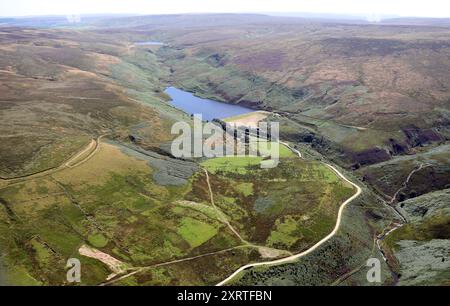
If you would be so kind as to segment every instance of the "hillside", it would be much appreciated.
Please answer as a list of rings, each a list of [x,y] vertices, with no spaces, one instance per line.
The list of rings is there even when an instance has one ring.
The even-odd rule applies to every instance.
[[[259,169],[259,157],[253,158],[256,163],[242,164],[237,156],[226,162],[231,166],[234,162],[241,175],[220,171],[221,161],[209,160],[204,163],[175,159],[163,148],[171,141],[170,124],[176,120],[190,118],[169,106],[163,91],[168,71],[158,60],[152,47],[138,47],[116,35],[70,30],[42,30],[18,28],[2,28],[2,52],[0,60],[2,80],[2,136],[0,194],[0,248],[2,252],[2,282],[33,285],[66,284],[61,274],[66,258],[83,255],[82,263],[88,273],[83,275],[83,283],[92,285],[110,282],[128,284],[216,284],[241,265],[253,260],[264,260],[281,257],[308,248],[332,229],[340,203],[352,194],[352,188],[338,179],[330,169],[314,161],[297,163],[298,157],[287,149],[283,151],[283,166],[272,171]],[[200,277],[189,269],[202,264],[206,277]],[[209,265],[204,266],[203,257],[208,257]],[[171,271],[160,275],[162,267]],[[284,194],[291,194],[290,200],[283,199]],[[123,280],[121,276],[138,273]],[[206,177],[202,167],[211,173]],[[191,265],[178,267],[185,261]]]
[[[341,204],[355,193],[355,186],[344,181],[337,171],[362,188],[362,193],[344,209],[340,229],[310,254],[294,262],[247,269],[231,282],[238,285],[367,285],[364,267],[368,257],[382,260],[383,284],[445,284],[446,259],[432,270],[426,263],[440,258],[448,244],[448,210],[444,208],[449,186],[450,29],[423,21],[408,25],[394,20],[382,24],[245,14],[207,14],[115,17],[93,17],[85,23],[68,28],[61,19],[10,21],[0,27],[0,254],[0,283],[43,285],[64,285],[65,263],[69,257],[81,258],[86,270],[82,285],[215,285],[245,264],[278,259],[307,250],[333,231]],[[273,169],[259,169],[262,156],[184,159],[175,158],[170,151],[172,123],[182,120],[192,124],[192,117],[171,106],[165,90],[169,85],[192,92],[198,96],[267,111],[261,120],[280,122],[280,137],[291,147],[279,145],[282,153],[280,165]],[[418,254],[428,280],[415,280],[415,261],[410,254]],[[150,41],[163,42],[159,45],[135,44]],[[334,164],[336,171],[325,164]]]
[[[344,162],[351,165],[368,164],[389,159],[391,155],[408,153],[418,145],[448,139],[448,110],[450,81],[448,77],[450,44],[450,33],[446,28],[361,25],[343,25],[322,23],[294,24],[268,24],[263,27],[255,25],[197,28],[172,28],[151,32],[156,37],[170,44],[173,48],[162,48],[159,54],[171,68],[173,81],[185,88],[203,96],[213,97],[225,101],[283,113],[296,122],[311,127],[318,136],[337,145],[345,154]],[[145,31],[141,25],[138,31]]]

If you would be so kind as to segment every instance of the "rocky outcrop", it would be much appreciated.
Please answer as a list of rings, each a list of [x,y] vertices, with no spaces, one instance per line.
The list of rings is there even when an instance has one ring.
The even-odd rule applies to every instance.
[[[412,126],[402,129],[402,130],[405,135],[407,139],[408,144],[413,147],[419,146],[433,142],[441,141],[444,140],[442,136],[437,132],[433,129],[421,129],[417,127],[413,126]]]

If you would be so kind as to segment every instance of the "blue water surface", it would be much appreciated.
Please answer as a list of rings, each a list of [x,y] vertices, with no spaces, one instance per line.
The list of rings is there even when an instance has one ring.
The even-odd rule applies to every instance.
[[[135,45],[146,46],[146,45],[151,46],[153,45],[160,46],[166,45],[162,42],[154,41],[148,41],[144,42],[136,42]]]
[[[193,95],[192,93],[181,90],[174,87],[169,87],[164,91],[172,98],[171,105],[189,114],[202,114],[202,119],[205,120],[222,119],[248,113],[253,112],[256,110],[237,105],[229,104],[208,99],[200,98]]]

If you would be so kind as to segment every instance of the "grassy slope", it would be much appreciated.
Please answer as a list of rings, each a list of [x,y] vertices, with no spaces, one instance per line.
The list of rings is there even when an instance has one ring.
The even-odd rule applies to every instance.
[[[219,221],[210,218],[198,210],[176,205],[177,199],[182,199],[183,195],[191,189],[190,184],[178,187],[160,186],[152,181],[152,170],[147,163],[144,156],[140,154],[139,159],[126,155],[112,145],[102,143],[100,151],[87,162],[75,168],[63,170],[48,177],[42,178],[0,190],[2,205],[1,213],[2,249],[7,250],[6,258],[10,283],[20,283],[33,278],[45,284],[63,284],[65,260],[70,257],[80,258],[83,266],[83,284],[96,284],[106,279],[108,271],[100,262],[80,256],[77,251],[81,245],[87,243],[120,260],[135,266],[145,266],[201,252],[209,252],[235,246],[236,240]]]
[[[130,151],[103,141],[98,151],[92,158],[76,167],[62,170],[45,177],[35,179],[0,189],[0,228],[1,234],[0,245],[6,252],[4,260],[8,269],[7,274],[9,283],[63,284],[65,260],[71,257],[81,258],[83,269],[82,284],[97,284],[105,280],[110,271],[99,261],[78,255],[78,248],[83,244],[88,244],[131,266],[140,267],[227,249],[241,244],[216,214],[211,205],[204,172],[199,172],[190,178],[185,185],[173,186],[160,185],[155,179],[157,169],[150,167],[155,161],[149,161],[147,156],[136,152],[130,155]],[[353,191],[340,182],[329,169],[318,164],[297,161],[298,157],[291,156],[282,158],[282,168],[265,170],[238,163],[237,167],[243,170],[233,173],[217,171],[210,176],[217,206],[223,211],[234,227],[252,242],[262,245],[292,250],[304,249],[332,229],[333,223],[323,223],[328,218],[333,219],[339,202]],[[179,276],[188,269],[183,263],[159,269],[149,268],[123,283],[154,284],[172,283],[183,284],[212,284],[219,281],[232,268],[246,263],[250,260],[261,260],[254,249],[248,247],[211,256],[209,263],[203,270],[208,272],[209,277],[201,279],[189,272],[192,278]],[[287,232],[279,224],[285,220],[299,219],[306,215],[310,216],[299,223],[297,229]],[[270,207],[264,211],[255,204],[260,198],[265,198],[268,193],[272,196]],[[293,198],[287,201],[285,196],[290,193],[294,182],[299,185]],[[228,258],[229,266],[211,259],[223,260],[225,254],[235,254]],[[170,271],[154,277],[161,269]],[[194,266],[205,259],[193,260]],[[240,161],[238,157],[228,162]],[[331,192],[339,195],[330,197]],[[310,232],[300,233],[310,228]],[[266,234],[261,235],[262,228]]]
[[[110,131],[118,139],[124,139],[131,133],[140,135],[143,147],[152,148],[169,139],[168,130],[171,120],[184,116],[166,105],[161,80],[169,79],[169,67],[160,65],[162,60],[175,71],[171,78],[181,86],[203,94],[234,102],[263,102],[264,106],[290,111],[301,110],[305,113],[291,118],[300,125],[319,133],[353,151],[363,150],[385,142],[389,137],[401,142],[404,136],[397,123],[406,124],[413,123],[425,128],[446,109],[439,106],[446,93],[432,84],[446,84],[445,63],[440,61],[448,36],[445,30],[424,28],[419,29],[377,28],[352,26],[349,35],[359,36],[355,41],[341,36],[338,41],[328,39],[334,30],[328,27],[282,27],[267,31],[250,26],[238,29],[188,30],[179,35],[178,30],[157,34],[183,50],[174,52],[174,48],[133,48],[123,42],[133,39],[141,42],[150,38],[144,31],[85,32],[3,29],[0,63],[0,78],[9,85],[1,88],[5,95],[1,103],[2,133],[8,140],[0,152],[1,177],[34,172],[54,165],[91,138]],[[1,226],[13,239],[2,240],[18,263],[10,274],[19,282],[61,282],[61,275],[51,270],[64,262],[57,254],[71,254],[82,241],[89,241],[110,251],[115,242],[95,230],[73,206],[67,194],[59,194],[53,181],[39,180],[38,186],[13,187],[2,190],[2,196],[16,204],[37,203],[36,211],[28,212],[27,205],[18,205],[21,214],[53,229],[39,234],[52,241],[61,248],[55,252],[37,237],[31,222],[11,235],[8,228],[17,216],[10,203],[0,206]],[[347,224],[358,224],[359,234],[345,227],[342,234],[304,262],[286,269],[310,269],[319,263],[322,267],[313,278],[310,273],[301,279],[289,279],[297,284],[327,283],[354,266],[357,259],[362,259],[370,248],[372,231],[378,231],[382,222],[372,215],[371,205],[377,202],[371,197],[362,206],[348,214]],[[118,230],[128,224],[140,223],[143,217],[135,216],[149,199],[138,190],[150,182],[139,175],[125,175],[121,170],[101,186],[93,186],[88,190],[75,190],[86,192],[86,206],[96,214],[96,203],[110,203],[110,193],[114,191],[115,206],[98,212],[110,231]],[[293,216],[271,220],[254,218],[249,207],[241,210],[227,192],[248,198],[259,197],[260,186],[252,184],[240,176],[238,185],[231,184],[227,173],[218,173],[212,177],[213,184],[232,186],[217,198],[224,208],[232,207],[236,225],[244,217],[248,217],[263,230],[261,237],[253,237],[271,244],[297,248],[293,239],[302,229],[293,229]],[[129,279],[130,283],[173,283],[179,270],[188,275],[181,283],[214,283],[216,279],[227,274],[225,267],[215,262],[205,266],[206,259],[188,262]],[[274,39],[285,47],[289,56],[304,48],[303,56],[313,59],[315,55],[325,53],[327,59],[322,66],[295,57],[294,61],[306,67],[312,64],[316,71],[290,70],[293,58],[287,58],[264,48]],[[162,245],[160,251],[150,255],[139,249],[130,250],[133,259],[140,263],[168,254],[180,254],[178,246]],[[89,266],[91,272],[85,277],[87,283],[96,283],[109,273],[106,267],[93,260],[84,258],[83,263]],[[250,250],[238,250],[231,256],[220,255],[221,260],[230,259],[229,271],[240,263],[258,259],[259,255]],[[81,223],[67,240],[55,235],[55,225],[63,234],[67,229],[65,214]],[[198,214],[189,215],[193,208],[178,208],[165,214],[201,219],[204,224],[195,223],[197,228],[208,228]],[[383,70],[383,81],[374,66],[391,65],[397,51],[402,53],[401,59],[388,74]],[[440,42],[430,51],[423,51],[422,45],[416,41],[423,34]],[[118,209],[129,217],[119,225],[110,215],[111,210]],[[204,267],[205,271],[222,271],[218,274],[199,279],[195,267]],[[190,197],[207,199],[207,194],[197,195],[205,183],[194,186]],[[279,207],[263,197],[255,208]],[[418,84],[421,92],[429,92],[431,97],[425,99],[410,89]],[[411,58],[433,58],[417,67],[412,65]],[[369,130],[362,131],[342,124],[364,125],[371,121]],[[346,282],[360,284],[364,277],[355,273]],[[431,113],[416,101],[425,101],[427,105],[439,105]],[[66,178],[68,186],[80,184],[76,175]],[[424,122],[416,117],[416,108],[431,120]],[[205,249],[226,243],[222,238],[206,245]],[[116,250],[115,255],[127,261],[131,255]],[[389,112],[377,115],[380,100]],[[40,280],[32,277],[38,270],[47,275]],[[346,64],[347,58],[365,64],[353,66]],[[396,107],[412,112],[404,116],[396,113]],[[55,202],[62,206],[63,213],[51,208]],[[309,31],[320,40],[305,44],[311,38]],[[307,116],[333,119],[338,122],[319,120]],[[252,229],[243,227],[247,236],[252,237]],[[236,50],[252,53],[252,57],[234,52]],[[280,180],[278,190],[280,197],[284,186]],[[380,37],[367,39],[366,35],[375,33]],[[427,82],[427,74],[439,82]],[[297,125],[289,128],[296,134],[299,130]],[[362,47],[349,51],[346,45]],[[327,54],[328,47],[334,50],[333,57]],[[324,261],[321,257],[334,254],[331,259]],[[92,172],[85,181],[93,182]],[[80,92],[89,99],[79,99]],[[332,266],[339,263],[342,270]],[[121,207],[131,199],[129,206]],[[359,110],[355,114],[347,109]],[[12,132],[10,126],[19,127]],[[94,174],[109,173],[104,170]],[[157,216],[153,211],[148,217]],[[356,105],[348,104],[356,99]],[[408,75],[409,81],[401,78]],[[237,175],[246,175],[247,170]],[[311,188],[317,188],[312,181]]]
[[[393,216],[391,211],[366,189],[362,196],[348,206],[343,215],[342,226],[337,235],[328,241],[313,253],[293,263],[274,266],[249,269],[231,285],[261,285],[265,286],[282,285],[300,286],[323,285],[376,285],[389,284],[393,282],[390,269],[383,260],[375,244],[374,235],[385,227]],[[366,264],[367,258],[378,258],[381,263],[382,273],[382,283],[378,284],[368,283],[366,279],[367,268]]]
[[[344,26],[302,25],[278,25],[262,29],[257,26],[226,27],[207,30],[198,28],[185,30],[182,35],[174,28],[166,39],[180,50],[162,49],[160,54],[173,69],[172,79],[181,87],[194,91],[199,95],[235,103],[239,103],[287,113],[291,121],[281,127],[282,135],[294,141],[311,143],[313,148],[342,165],[358,167],[375,164],[360,171],[369,184],[382,194],[393,195],[401,186],[410,171],[420,164],[429,162],[433,164],[414,174],[409,184],[399,195],[400,200],[448,187],[448,153],[432,154],[423,154],[422,144],[448,139],[448,130],[445,126],[448,121],[448,75],[443,71],[448,70],[448,62],[445,58],[449,51],[449,29],[422,27],[401,27],[345,26],[345,31],[341,31]],[[376,164],[405,153],[416,154],[406,158],[400,157],[386,163]],[[277,48],[272,48],[274,40]]]
[[[396,201],[403,201],[409,198],[413,198],[432,191],[444,189],[450,187],[449,165],[450,161],[448,151],[450,145],[443,145],[439,146],[421,148],[418,154],[398,157],[389,161],[365,167],[358,171],[361,176],[382,195],[386,195],[390,199],[400,188],[404,187],[397,195]],[[410,173],[422,165],[424,167],[420,170],[413,173],[407,185],[403,187],[404,183]]]
[[[241,232],[245,239],[260,244],[265,244],[272,247],[294,251],[302,250],[313,244],[332,230],[339,205],[342,201],[350,196],[353,192],[352,188],[341,182],[329,168],[314,162],[299,162],[297,155],[282,159],[278,167],[271,169],[260,169],[259,163],[251,164],[243,168],[242,161],[247,162],[247,158],[233,157],[227,158],[226,167],[220,167],[223,163],[223,158],[219,159],[217,164],[214,159],[202,164],[214,174],[211,178],[216,204],[224,210],[231,221]],[[251,192],[247,190],[242,191],[242,185],[252,183]],[[246,171],[235,171],[234,166]]]
[[[288,113],[290,118],[300,124],[310,126],[318,136],[338,145],[347,155],[340,157],[340,162],[356,163],[372,163],[388,159],[390,154],[379,147],[394,151],[391,144],[396,143],[406,150],[413,145],[402,129],[414,126],[431,134],[436,133],[431,128],[440,126],[449,120],[445,102],[449,99],[447,89],[450,81],[445,71],[449,63],[445,59],[449,51],[449,31],[442,28],[415,27],[361,26],[279,24],[260,27],[252,25],[236,27],[194,28],[182,30],[175,27],[160,31],[171,46],[159,50],[159,54],[173,71],[171,78],[179,86],[195,92],[199,95],[226,101],[230,103],[239,103]],[[326,152],[323,143],[316,146]]]
[[[65,30],[26,30],[18,28],[2,29],[2,52],[0,58],[0,78],[2,82],[2,100],[0,104],[2,123],[0,127],[1,135],[9,141],[2,142],[0,157],[0,177],[12,177],[36,172],[58,165],[71,154],[93,138],[108,132],[116,137],[126,137],[133,132],[139,133],[144,142],[151,144],[159,144],[170,139],[169,130],[170,122],[180,114],[164,107],[166,99],[157,92],[165,88],[159,83],[159,79],[164,72],[154,55],[144,49],[132,48],[128,45],[126,40],[120,41],[113,35],[96,34],[92,32]]]

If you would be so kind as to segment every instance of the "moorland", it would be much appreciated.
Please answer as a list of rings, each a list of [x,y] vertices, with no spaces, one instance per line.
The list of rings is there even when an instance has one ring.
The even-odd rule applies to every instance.
[[[28,20],[26,26],[8,21],[0,27],[0,260],[3,282],[10,284],[65,285],[65,261],[73,256],[82,260],[82,285],[211,285],[219,282],[248,262],[270,261],[306,250],[333,230],[340,205],[356,191],[322,162],[332,163],[362,189],[362,194],[345,208],[338,233],[312,253],[292,263],[247,269],[232,284],[323,285],[367,285],[364,266],[368,257],[381,259],[384,284],[448,284],[449,212],[445,205],[450,185],[448,141],[450,90],[450,31],[446,27],[427,22],[375,24],[323,21],[253,15],[221,15],[127,16],[91,20],[79,26],[46,25]],[[176,159],[170,152],[172,123],[182,120],[191,123],[191,117],[171,106],[164,90],[171,85],[199,96],[268,112],[263,120],[280,122],[280,138],[302,153],[303,159],[282,144],[280,165],[272,169],[259,168],[260,156],[205,159]],[[135,44],[147,41],[163,42],[155,45]],[[382,235],[395,228],[388,237]]]

